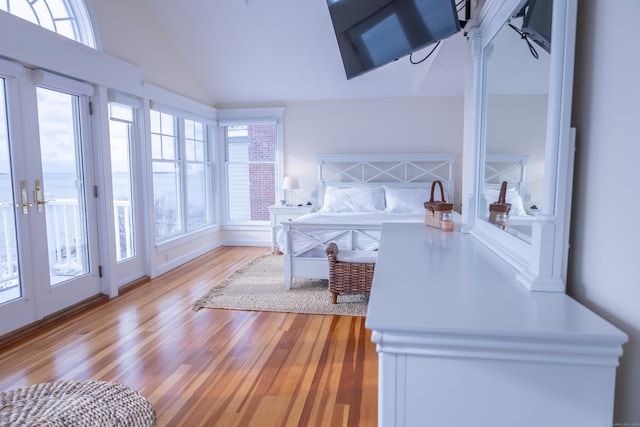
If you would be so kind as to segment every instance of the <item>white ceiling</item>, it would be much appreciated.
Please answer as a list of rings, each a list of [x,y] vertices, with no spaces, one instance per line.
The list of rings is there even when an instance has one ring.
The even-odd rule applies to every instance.
[[[409,56],[350,80],[346,79],[331,22],[326,0],[194,0],[187,2],[171,0],[145,0],[155,16],[208,92],[209,96],[215,105],[265,102],[358,98],[420,96],[463,95],[465,61],[468,56],[466,40],[461,32],[443,41],[435,54],[419,65],[410,64]],[[428,47],[414,54],[414,61],[423,58],[432,48]]]

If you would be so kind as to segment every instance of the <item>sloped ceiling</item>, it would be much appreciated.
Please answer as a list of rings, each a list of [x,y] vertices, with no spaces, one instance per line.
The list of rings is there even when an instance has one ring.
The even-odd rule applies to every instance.
[[[194,0],[187,2],[171,0],[144,0],[207,90],[211,101],[217,105],[356,98],[463,95],[465,62],[468,55],[467,41],[461,32],[443,41],[437,51],[428,60],[416,65],[410,64],[409,56],[350,80],[346,79],[327,7],[326,0]],[[428,47],[414,54],[414,61],[423,58],[432,48]]]

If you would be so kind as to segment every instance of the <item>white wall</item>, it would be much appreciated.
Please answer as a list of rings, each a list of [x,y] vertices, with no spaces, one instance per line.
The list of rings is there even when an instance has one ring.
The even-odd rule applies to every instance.
[[[462,164],[463,116],[464,97],[406,97],[408,98],[290,102],[285,104],[284,119],[284,154],[283,159],[284,175],[299,176],[301,189],[296,192],[297,203],[317,202],[312,193],[317,190],[317,156],[329,154],[389,153],[456,153],[455,178],[456,193],[460,193]],[[271,238],[270,231],[266,229],[262,231],[255,229],[249,232],[227,229],[222,232],[223,242],[228,244],[243,245],[268,244]],[[250,108],[254,105],[222,105],[218,108]],[[456,200],[457,208],[460,201]]]
[[[527,207],[532,203],[541,206],[544,174],[546,126],[548,98],[546,95],[489,95],[487,107],[487,153],[500,154],[528,155],[526,171],[526,192],[531,194],[532,198],[530,202],[524,203]]]
[[[568,283],[569,294],[625,331],[631,337],[625,346],[617,376],[614,425],[639,425],[640,421],[640,253],[638,247],[640,236],[636,216],[640,209],[640,194],[637,189],[640,180],[638,126],[640,119],[640,85],[637,80],[640,58],[638,54],[638,30],[634,23],[623,18],[640,16],[640,3],[636,0],[618,0],[614,2],[595,0],[583,0],[579,2],[574,93],[573,122],[577,129],[577,145]]]
[[[301,177],[301,188],[296,198],[299,202],[311,200],[311,192],[316,190],[317,168],[317,156],[329,154],[390,153],[420,153],[435,152],[456,154],[455,183],[458,194],[461,187],[463,120],[463,97],[413,97],[407,98],[294,102],[286,104],[284,127],[284,174]]]
[[[102,51],[122,59],[141,68],[144,72],[144,81],[207,104],[211,104],[211,100],[204,97],[206,92],[198,82],[197,78],[178,50],[166,34],[144,1],[118,0],[101,1],[97,0],[83,0],[91,4],[98,27],[102,44]]]

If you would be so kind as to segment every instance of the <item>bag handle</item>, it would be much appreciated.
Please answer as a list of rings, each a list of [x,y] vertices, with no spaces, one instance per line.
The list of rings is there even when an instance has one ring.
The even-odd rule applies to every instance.
[[[502,204],[506,203],[506,197],[507,185],[507,181],[503,181],[501,185],[501,187],[498,200],[497,203],[501,203]]]
[[[430,201],[431,202],[435,201],[434,200],[434,192],[436,184],[439,185],[440,190],[441,194],[441,199],[442,203],[445,203],[445,198],[443,186],[440,180],[435,180],[432,184],[431,190]],[[506,192],[505,195],[506,197]]]

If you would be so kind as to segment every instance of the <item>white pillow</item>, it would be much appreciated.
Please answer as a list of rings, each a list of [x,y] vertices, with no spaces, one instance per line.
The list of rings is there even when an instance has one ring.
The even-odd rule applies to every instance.
[[[323,205],[319,212],[362,212],[379,211],[383,210],[385,205],[384,190],[382,187],[352,187],[348,188],[326,187],[324,195]]]
[[[511,204],[511,208],[509,214],[511,216],[526,216],[527,214],[521,197],[514,188],[509,188],[506,193],[505,202]],[[487,202],[487,209],[490,204],[496,202],[499,197],[499,189],[493,189],[491,190],[486,190],[484,195]]]
[[[430,190],[423,188],[414,188],[388,187],[384,186],[386,206],[384,212],[401,213],[418,212],[416,213],[424,212],[424,202],[428,201],[430,196]]]

